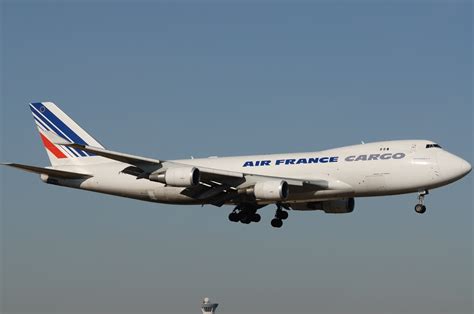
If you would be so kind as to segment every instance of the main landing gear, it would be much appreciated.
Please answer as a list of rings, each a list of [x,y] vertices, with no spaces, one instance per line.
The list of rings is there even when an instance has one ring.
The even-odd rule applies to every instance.
[[[283,223],[283,220],[286,220],[288,217],[288,212],[282,209],[282,207],[279,203],[277,206],[277,209],[275,213],[275,217],[271,222],[272,227],[277,228],[278,228],[282,227]]]
[[[257,208],[247,208],[239,206],[237,206],[229,215],[228,217],[230,221],[235,222],[240,222],[244,224],[249,224],[252,222],[258,222],[261,220],[261,216],[257,213],[256,212]]]
[[[232,222],[239,222],[245,224],[249,224],[253,222],[259,223],[262,217],[256,212],[261,206],[253,206],[247,204],[246,206],[240,205],[236,206],[234,210],[229,214],[228,219]],[[288,217],[288,212],[286,211],[290,208],[284,205],[278,204],[276,210],[274,219],[272,219],[271,224],[273,227],[278,228],[282,227],[284,219],[285,221]]]
[[[424,197],[429,194],[429,190],[425,190],[418,193],[418,203],[415,207],[415,211],[420,214],[422,214],[426,212],[426,207],[424,204]]]

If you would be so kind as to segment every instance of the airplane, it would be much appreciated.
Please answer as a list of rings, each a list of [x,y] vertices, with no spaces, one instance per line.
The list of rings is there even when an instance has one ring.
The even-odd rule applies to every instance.
[[[417,213],[425,213],[424,199],[430,190],[455,182],[468,174],[472,168],[468,162],[443,149],[436,142],[425,140],[397,140],[366,143],[314,152],[228,157],[215,157],[180,160],[166,160],[144,157],[108,150],[75,122],[52,102],[39,102],[30,104],[35,123],[51,164],[47,168],[14,163],[2,163],[4,165],[39,174],[42,181],[49,184],[103,193],[157,203],[199,205],[211,204],[216,206],[231,205],[235,207],[228,216],[229,221],[247,224],[261,221],[261,216],[256,212],[263,207],[272,203],[276,206],[275,215],[271,222],[272,227],[280,228],[288,217],[288,211],[322,211],[326,213],[352,213],[355,206],[354,198],[412,193],[418,193],[418,201],[415,207]]]

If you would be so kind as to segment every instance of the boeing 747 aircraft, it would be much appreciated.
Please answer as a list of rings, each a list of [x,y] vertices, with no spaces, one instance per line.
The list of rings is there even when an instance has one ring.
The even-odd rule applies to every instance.
[[[42,181],[51,184],[109,194],[152,202],[175,204],[211,204],[216,206],[231,205],[235,206],[229,217],[229,221],[247,224],[260,221],[261,217],[256,211],[269,204],[276,204],[275,218],[270,222],[273,227],[280,228],[288,215],[289,210],[299,211],[320,210],[326,213],[351,213],[354,209],[354,198],[409,193],[419,193],[415,211],[420,214],[425,212],[424,198],[429,190],[449,184],[462,178],[471,171],[471,165],[464,160],[442,149],[440,145],[428,140],[407,140],[387,141],[355,145],[315,152],[178,160],[166,160],[142,157],[108,150],[84,130],[54,104],[50,102],[29,104],[43,144],[52,165],[46,168],[15,163],[6,163],[5,165],[39,174]]]

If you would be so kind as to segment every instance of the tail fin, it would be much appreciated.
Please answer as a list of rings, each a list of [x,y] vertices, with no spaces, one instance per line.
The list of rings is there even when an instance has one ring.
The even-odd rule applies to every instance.
[[[74,148],[57,145],[53,144],[45,135],[45,131],[49,131],[75,143],[101,148],[105,148],[52,102],[41,102],[39,103],[31,103],[30,107],[43,144],[46,150],[52,166],[71,165],[83,165],[92,164],[100,162],[103,158],[87,152]]]

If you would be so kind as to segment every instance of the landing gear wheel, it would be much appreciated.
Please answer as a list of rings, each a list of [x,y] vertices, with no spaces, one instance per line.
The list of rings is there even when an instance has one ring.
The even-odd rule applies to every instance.
[[[283,221],[281,219],[275,218],[273,219],[272,219],[271,223],[272,227],[277,228],[281,228],[283,224]]]
[[[239,219],[239,214],[236,212],[231,212],[228,217],[228,219],[232,222],[237,222],[241,219]]]
[[[424,200],[425,196],[429,194],[429,191],[427,190],[423,190],[418,193],[418,199],[419,203],[415,206],[415,211],[420,214],[422,214],[426,212],[426,206],[424,206]]]
[[[275,217],[282,220],[286,220],[288,217],[288,212],[286,211],[280,210],[279,209],[276,213]]]
[[[255,213],[252,217],[252,221],[257,223],[260,222],[261,218],[261,216],[259,214]]]
[[[241,223],[246,224],[250,224],[252,221],[252,217],[248,215],[244,215],[246,216],[243,216],[240,220]]]
[[[426,206],[425,206],[422,204],[418,204],[415,206],[415,210],[418,214],[422,214],[426,212]]]

